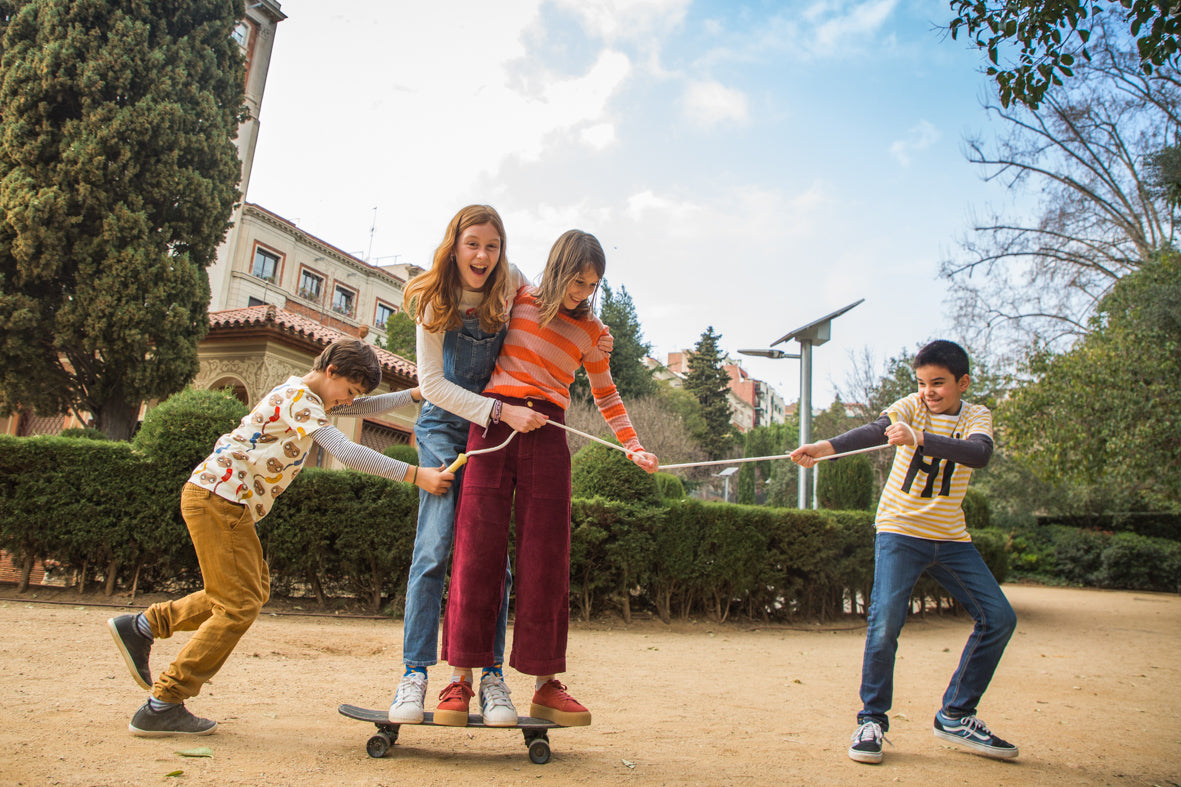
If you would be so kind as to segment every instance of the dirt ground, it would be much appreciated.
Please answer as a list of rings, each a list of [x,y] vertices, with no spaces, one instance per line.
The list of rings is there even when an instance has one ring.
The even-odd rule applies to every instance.
[[[214,736],[141,740],[127,734],[127,721],[146,696],[131,680],[109,637],[104,621],[119,610],[101,606],[102,596],[80,600],[72,591],[0,589],[0,785],[197,784],[238,785],[546,784],[743,785],[788,784],[1175,785],[1181,782],[1181,687],[1181,596],[1006,585],[1020,624],[979,714],[995,731],[1020,746],[1020,759],[1002,763],[962,752],[932,737],[931,720],[971,625],[966,617],[913,618],[902,634],[896,672],[896,700],[885,761],[877,766],[854,763],[845,754],[854,727],[864,627],[854,624],[793,628],[687,622],[667,626],[656,621],[575,624],[570,638],[570,670],[563,678],[594,715],[593,727],[551,731],[552,761],[532,765],[519,731],[404,727],[399,741],[382,760],[368,757],[363,746],[374,727],[337,715],[338,703],[387,708],[400,674],[400,621],[279,613],[268,607],[217,678],[188,707],[221,723]],[[156,643],[153,668],[161,671],[188,634]],[[510,671],[507,677],[518,705],[527,707],[532,679]],[[433,668],[428,698],[440,689],[448,670]],[[208,746],[213,756],[193,759],[177,752]]]

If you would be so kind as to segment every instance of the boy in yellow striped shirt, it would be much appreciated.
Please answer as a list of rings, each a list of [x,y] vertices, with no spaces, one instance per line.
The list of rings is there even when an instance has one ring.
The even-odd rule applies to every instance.
[[[897,446],[891,472],[882,493],[876,518],[874,583],[870,602],[860,695],[863,705],[848,754],[855,761],[879,764],[893,691],[893,670],[898,637],[909,610],[911,591],[924,570],[941,585],[974,617],[975,625],[934,720],[934,735],[995,759],[1016,758],[1019,749],[995,735],[974,715],[1016,625],[1015,613],[972,542],[966,527],[962,503],[973,469],[986,466],[993,450],[991,413],[986,407],[961,400],[970,383],[968,355],[958,344],[940,339],[921,348],[914,361],[918,391],[892,404],[876,421],[827,440],[800,446],[790,457],[801,466],[810,467],[826,456],[887,443]]]

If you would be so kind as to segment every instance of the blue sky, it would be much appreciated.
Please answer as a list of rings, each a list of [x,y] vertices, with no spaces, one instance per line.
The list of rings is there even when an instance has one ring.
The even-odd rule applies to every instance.
[[[1001,185],[985,183],[962,154],[964,135],[992,133],[981,102],[993,90],[977,51],[934,28],[949,17],[947,0],[806,0],[799,2],[691,2],[687,0],[504,0],[496,3],[281,0],[288,19],[279,25],[261,115],[261,132],[247,198],[298,223],[306,231],[379,264],[410,262],[425,265],[455,210],[474,201],[493,204],[506,220],[508,258],[535,279],[555,238],[573,226],[597,235],[607,252],[607,283],[628,288],[655,358],[693,345],[709,325],[722,335],[723,350],[763,346],[809,321],[863,297],[866,302],[833,323],[833,340],[815,350],[813,401],[823,408],[849,380],[853,356],[867,349],[880,360],[933,338],[958,338],[944,304],[948,288],[937,276],[939,260],[954,252],[973,217],[1009,201]],[[775,385],[789,403],[798,399],[799,367],[796,361],[743,358],[748,372]]]

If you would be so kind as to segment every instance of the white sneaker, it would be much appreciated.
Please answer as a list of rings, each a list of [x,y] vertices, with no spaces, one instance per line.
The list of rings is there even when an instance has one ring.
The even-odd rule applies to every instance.
[[[518,724],[518,715],[510,697],[510,691],[501,676],[489,671],[483,675],[480,682],[479,698],[484,724],[491,727],[512,727]]]
[[[417,671],[412,671],[402,677],[394,701],[390,707],[388,717],[391,722],[403,724],[419,724],[423,722],[424,705],[427,683],[427,676]]]

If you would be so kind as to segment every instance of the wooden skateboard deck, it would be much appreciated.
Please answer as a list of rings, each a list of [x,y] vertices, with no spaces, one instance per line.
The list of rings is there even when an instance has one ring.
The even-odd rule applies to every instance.
[[[367,741],[366,750],[370,757],[381,758],[397,740],[401,726],[432,726],[443,727],[451,725],[439,725],[434,721],[432,712],[426,711],[421,724],[396,723],[389,720],[387,711],[363,708],[349,704],[340,704],[337,711],[345,717],[375,724],[378,731]],[[453,729],[518,729],[522,731],[531,761],[536,764],[545,764],[551,759],[548,730],[561,726],[547,720],[525,716],[519,717],[517,725],[510,727],[490,727],[484,724],[481,714],[469,714],[467,726]]]

